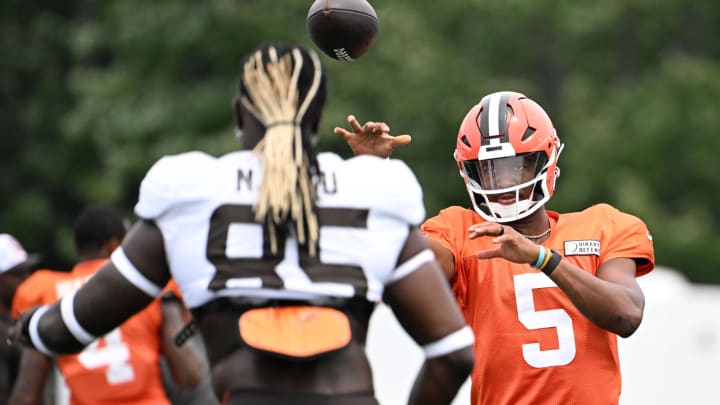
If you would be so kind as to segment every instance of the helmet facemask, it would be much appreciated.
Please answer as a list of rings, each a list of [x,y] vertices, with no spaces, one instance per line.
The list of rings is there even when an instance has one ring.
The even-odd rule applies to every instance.
[[[552,160],[547,157],[544,152],[532,152],[524,154],[483,160],[467,160],[459,162],[460,173],[464,180],[474,208],[477,213],[487,220],[502,223],[514,221],[528,216],[548,201],[551,194],[548,190],[548,171],[558,156],[551,156]]]

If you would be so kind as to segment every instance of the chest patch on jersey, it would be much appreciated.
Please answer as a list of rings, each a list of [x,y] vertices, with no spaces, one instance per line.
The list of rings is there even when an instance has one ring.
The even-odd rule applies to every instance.
[[[600,241],[596,240],[573,240],[569,241],[564,241],[564,256],[583,255],[591,255],[600,256]]]
[[[306,306],[283,306],[251,309],[243,313],[239,320],[239,330],[241,338],[248,346],[261,352],[298,359],[307,359],[342,349],[350,343],[352,335],[349,320],[344,312],[328,307]]]

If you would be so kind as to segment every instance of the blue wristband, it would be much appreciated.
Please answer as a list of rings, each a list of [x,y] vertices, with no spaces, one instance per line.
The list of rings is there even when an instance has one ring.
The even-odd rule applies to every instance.
[[[539,245],[538,246],[540,251],[539,254],[538,258],[535,264],[531,266],[533,266],[535,268],[540,268],[540,267],[544,261],[546,253],[546,249],[543,247]]]

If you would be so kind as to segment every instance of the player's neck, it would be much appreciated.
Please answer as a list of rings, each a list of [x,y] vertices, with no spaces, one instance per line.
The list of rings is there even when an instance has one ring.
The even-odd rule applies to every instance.
[[[527,217],[509,224],[514,229],[528,239],[536,243],[540,244],[546,240],[551,236],[551,221],[543,206],[534,213]]]

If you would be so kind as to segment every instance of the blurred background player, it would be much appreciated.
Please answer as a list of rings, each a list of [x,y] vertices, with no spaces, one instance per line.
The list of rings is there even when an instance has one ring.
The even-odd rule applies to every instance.
[[[107,265],[73,296],[66,296],[61,303],[25,314],[18,325],[16,338],[47,353],[78,351],[98,335],[103,335],[154,299],[171,276],[176,280],[205,340],[215,391],[228,404],[296,404],[377,405],[365,343],[370,316],[380,299],[388,304],[405,330],[422,348],[426,357],[409,396],[409,404],[449,404],[473,367],[473,337],[432,254],[417,227],[424,217],[422,190],[413,174],[403,162],[364,155],[345,161],[335,154],[315,152],[314,144],[326,95],[325,77],[317,54],[292,44],[266,44],[249,53],[244,63],[234,112],[242,149],[216,159],[200,151],[164,157],[150,169],[143,181],[135,211],[140,219]],[[383,128],[366,127],[369,143],[379,138],[368,136]],[[63,314],[61,308],[75,307]]]
[[[57,365],[69,389],[70,405],[95,405],[115,403],[152,404],[170,404],[161,379],[160,357],[166,358],[173,378],[181,386],[196,387],[206,371],[202,362],[202,355],[192,343],[179,348],[174,343],[174,337],[180,331],[187,320],[186,312],[177,296],[168,288],[161,297],[118,327],[93,342],[79,354],[57,357]],[[107,261],[111,253],[121,242],[126,233],[126,226],[121,215],[111,208],[97,206],[86,208],[74,222],[74,239],[78,261],[71,272],[38,270],[18,288],[13,305],[16,314],[38,305],[50,304],[65,296],[71,296]],[[18,378],[11,397],[11,404],[38,404],[51,367],[51,359],[35,350],[24,348]],[[108,296],[113,300],[121,299],[112,291],[107,291]],[[73,307],[65,307],[64,311],[72,311]]]
[[[11,309],[12,301],[18,286],[23,281],[34,271],[40,262],[39,255],[28,254],[16,238],[9,234],[3,232],[0,236],[0,403],[7,403],[11,390],[15,383],[16,375],[20,357],[20,350],[7,344],[8,329],[12,322]]]
[[[620,371],[617,348],[617,336],[628,337],[639,327],[643,316],[644,296],[635,278],[651,271],[654,265],[652,238],[643,221],[605,204],[594,205],[580,212],[562,214],[544,209],[544,205],[552,197],[559,172],[557,161],[563,146],[548,115],[537,103],[517,92],[500,92],[487,95],[467,113],[459,129],[454,156],[469,193],[473,209],[451,206],[423,223],[422,230],[451,283],[459,303],[476,336],[475,351],[477,362],[472,375],[471,404],[612,404],[618,402],[620,393]],[[345,137],[354,152],[387,156],[388,148],[369,148],[367,143],[359,145],[354,136],[362,130],[354,117],[348,117],[353,133],[338,127],[334,132]]]

